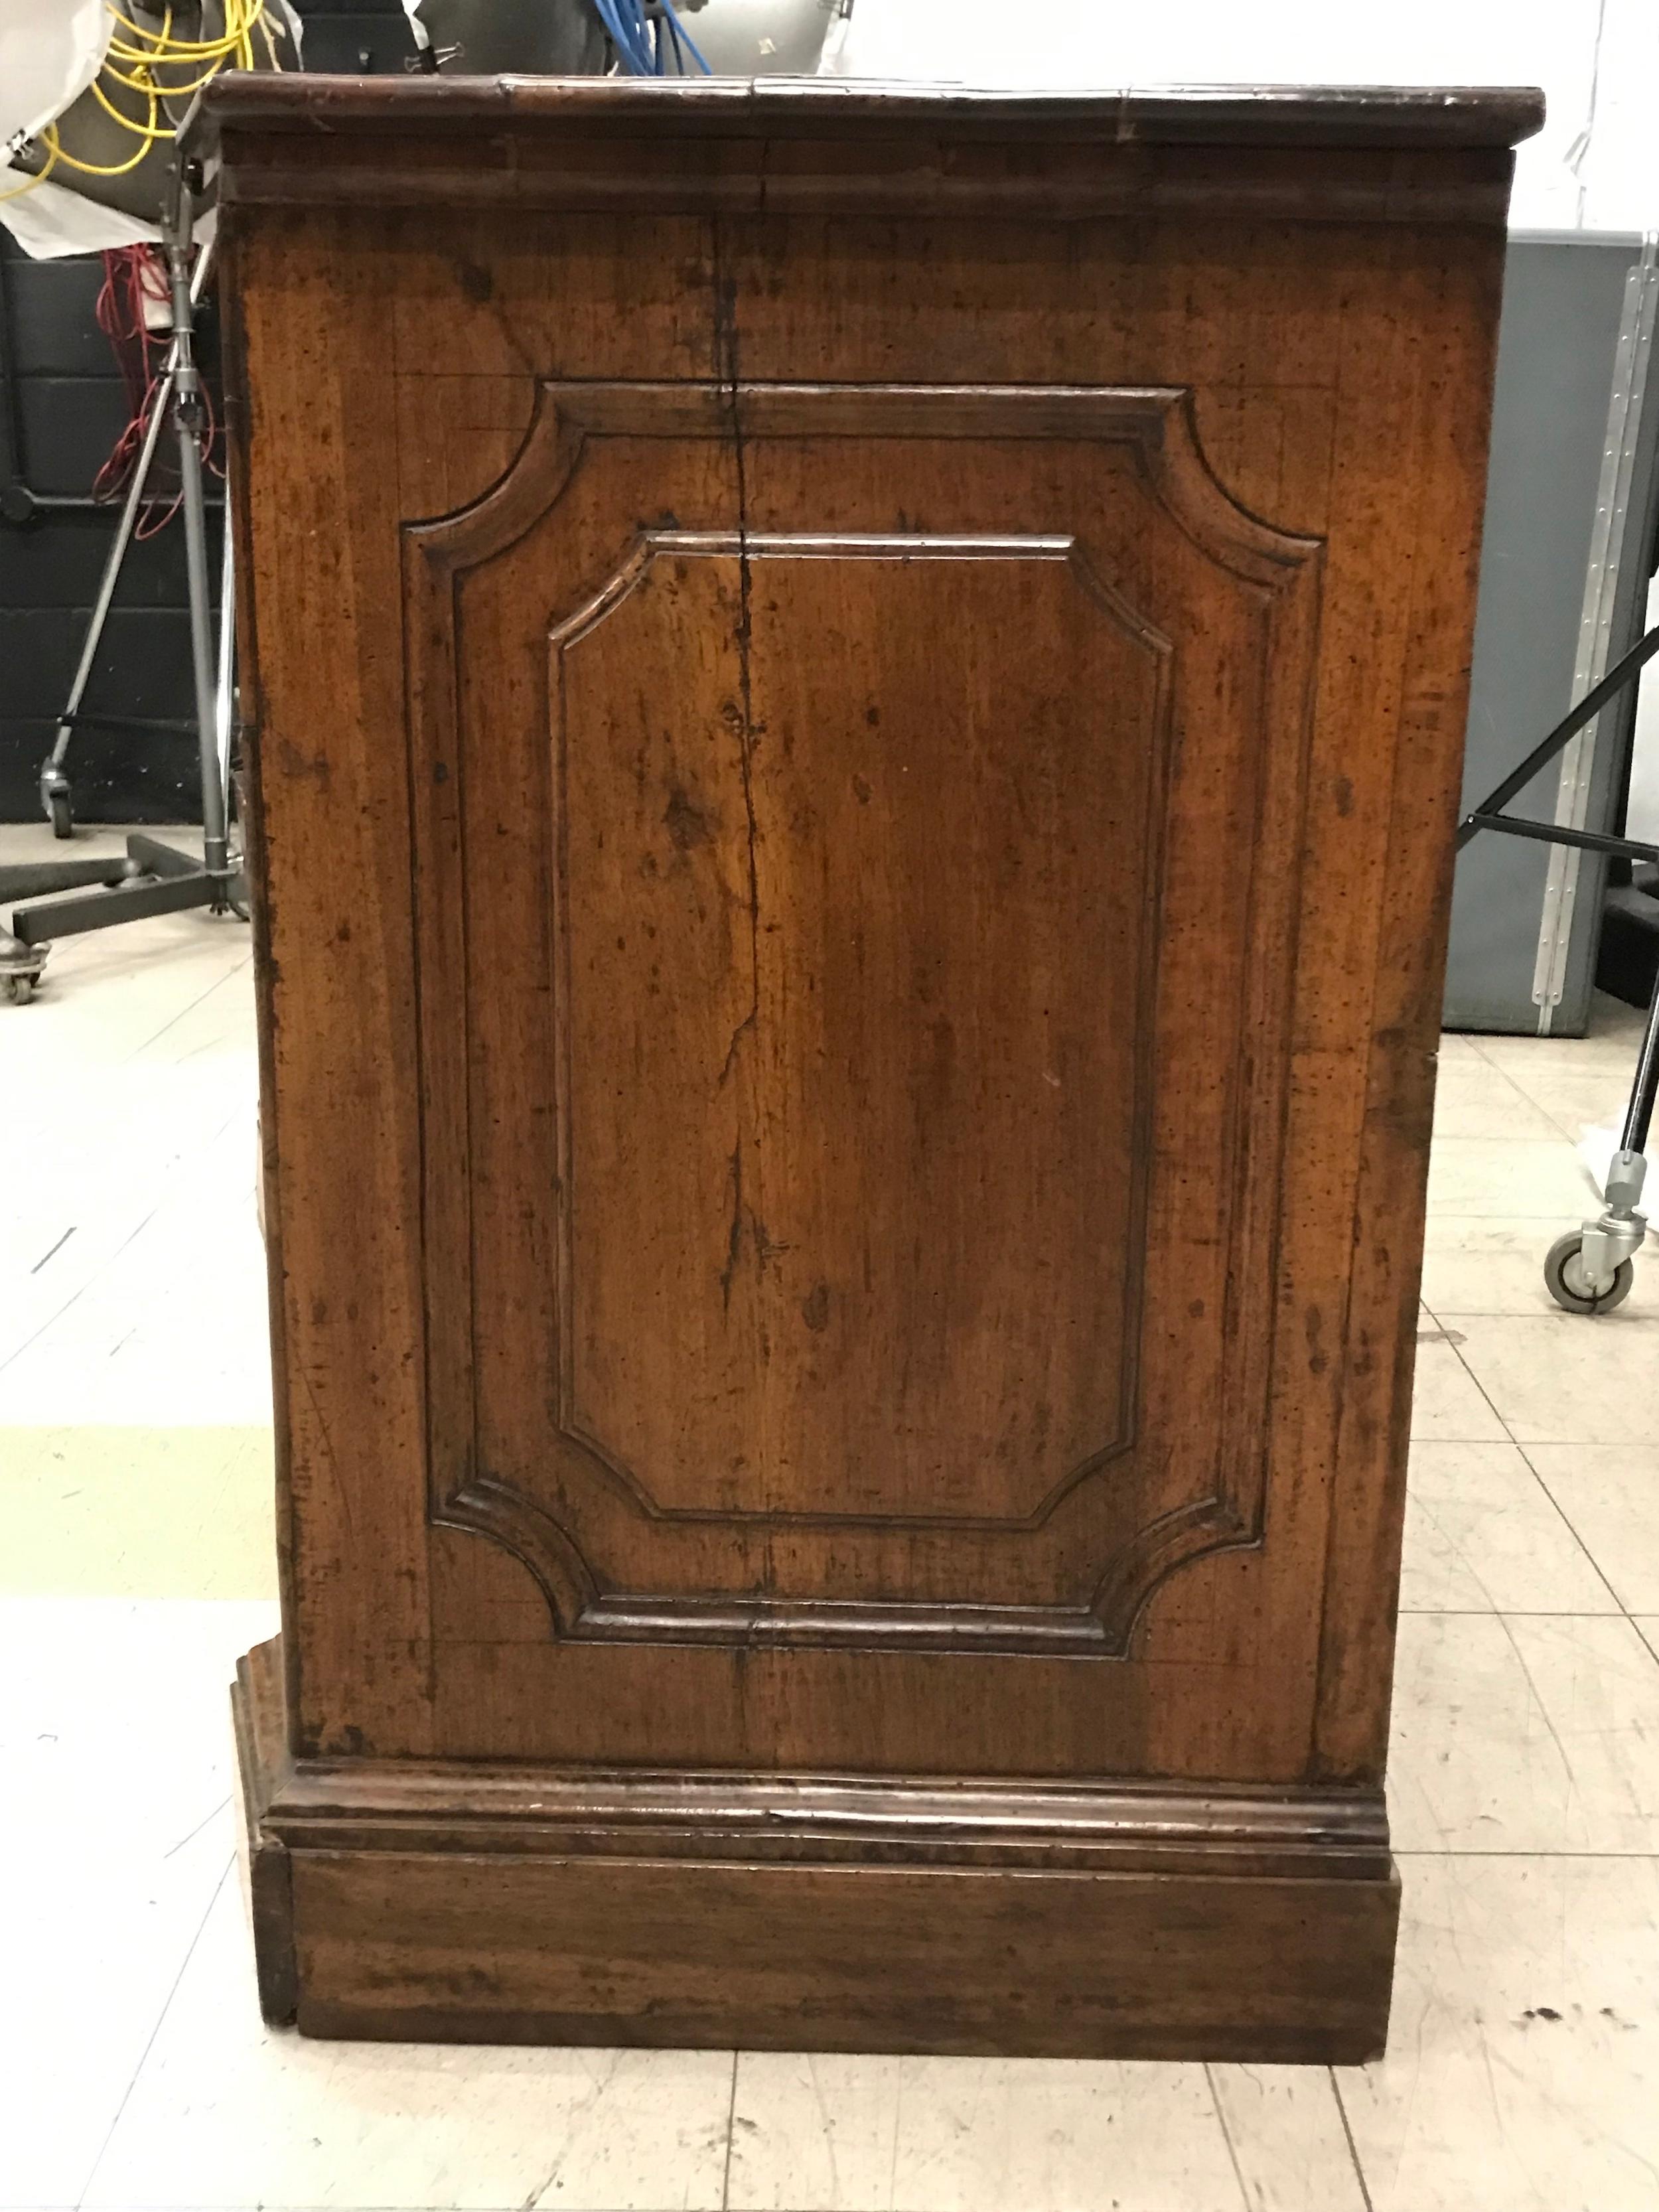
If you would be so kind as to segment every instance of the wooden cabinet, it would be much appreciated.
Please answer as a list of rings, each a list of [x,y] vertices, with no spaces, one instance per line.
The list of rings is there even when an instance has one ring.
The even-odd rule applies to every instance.
[[[251,1656],[239,1694],[266,2008],[314,2033],[1356,2060],[1384,2034],[1396,1907],[1382,1791],[1423,1190],[1510,145],[1539,120],[1529,94],[998,98],[833,86],[259,80],[215,88],[225,164],[256,849],[283,1558],[283,1639]]]

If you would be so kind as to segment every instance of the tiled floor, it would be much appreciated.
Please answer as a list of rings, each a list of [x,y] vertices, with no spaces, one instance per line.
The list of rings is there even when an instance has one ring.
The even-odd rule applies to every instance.
[[[1593,1322],[1558,1315],[1541,1290],[1540,1255],[1591,1196],[1575,1146],[1584,1123],[1611,1120],[1626,1087],[1636,1018],[1607,1004],[1585,1042],[1449,1039],[1443,1065],[1396,1706],[1392,1803],[1406,1908],[1389,2057],[1354,2071],[307,2044],[258,2023],[234,1858],[223,1685],[235,1656],[275,1625],[261,1255],[252,1205],[254,1076],[246,933],[188,915],[59,947],[39,1004],[0,1012],[9,1173],[0,1221],[0,2208],[706,2208],[1006,2212],[1659,2212],[1659,1251],[1649,1255],[1627,1306]]]

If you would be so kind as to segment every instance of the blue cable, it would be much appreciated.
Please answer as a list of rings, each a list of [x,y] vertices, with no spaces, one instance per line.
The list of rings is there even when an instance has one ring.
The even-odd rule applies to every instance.
[[[661,12],[655,26],[648,19],[645,0],[592,0],[592,5],[626,71],[635,76],[666,75],[670,46],[679,74],[685,74],[684,52],[689,52],[698,70],[712,75],[708,64],[684,27],[669,0],[656,0]]]
[[[629,21],[635,53],[639,58],[641,74],[657,74],[654,38],[645,16],[644,0],[621,0]]]
[[[637,46],[628,0],[592,0],[592,4],[624,67],[631,75],[651,74],[650,56]]]
[[[660,0],[664,22],[669,28],[677,46],[683,44],[701,71],[705,74],[713,74],[709,64],[678,15],[671,0]]]

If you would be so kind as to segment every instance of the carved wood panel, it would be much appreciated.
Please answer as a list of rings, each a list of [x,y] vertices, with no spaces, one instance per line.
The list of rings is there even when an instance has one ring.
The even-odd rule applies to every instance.
[[[553,632],[555,929],[561,1066],[560,1425],[655,1513],[1023,1522],[1129,1442],[1129,1315],[1139,1242],[1146,1062],[1137,1049],[1152,949],[1145,867],[1102,862],[1148,841],[1167,733],[1166,643],[1127,618],[1066,538],[738,536],[652,532],[599,602]],[[687,635],[726,641],[714,720],[673,676]],[[823,698],[798,655],[831,599],[844,635],[842,681]],[[1103,695],[1115,702],[1121,772],[1104,777],[1089,740]],[[1064,1303],[1033,1295],[1032,1253],[1069,1289]]]
[[[404,534],[419,967],[431,1515],[503,1543],[540,1582],[561,1636],[1121,1653],[1145,1598],[1183,1559],[1259,1540],[1275,1284],[1275,1208],[1319,550],[1246,516],[1207,474],[1183,393],[1170,390],[548,384],[520,459],[483,501]]]

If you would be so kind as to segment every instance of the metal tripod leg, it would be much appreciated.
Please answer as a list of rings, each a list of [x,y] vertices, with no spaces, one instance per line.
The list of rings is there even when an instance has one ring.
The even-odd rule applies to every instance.
[[[157,386],[141,451],[109,550],[65,708],[58,723],[53,746],[40,771],[40,787],[43,807],[56,836],[65,839],[71,834],[70,787],[64,768],[76,717],[94,664],[121,568],[132,535],[172,398],[173,373],[170,364]]]
[[[222,520],[223,523],[220,589],[220,609],[215,698],[215,736],[222,785],[229,793],[235,699],[235,597],[234,541],[228,487]]]
[[[40,770],[40,788],[43,809],[56,836],[67,839],[72,830],[71,788],[64,766],[75,725],[96,659],[121,570],[132,538],[163,428],[172,407],[178,349],[176,334],[155,394],[142,445],[105,564],[69,696],[57,726],[52,749]],[[210,257],[211,246],[204,246],[191,281],[189,298],[199,300]]]
[[[212,885],[211,910],[227,912],[232,903],[225,786],[220,766],[205,518],[204,473],[199,437],[204,417],[202,383],[194,355],[190,264],[192,193],[180,166],[170,198],[165,235],[174,325],[174,408],[186,545],[191,659],[204,824],[204,869]]]
[[[215,695],[215,746],[228,823],[233,799],[232,767],[236,730],[235,631],[236,593],[234,543],[228,484],[224,501],[220,591],[219,627]],[[230,872],[226,895],[229,909],[243,921],[249,918],[240,837],[234,839],[229,858]]]

